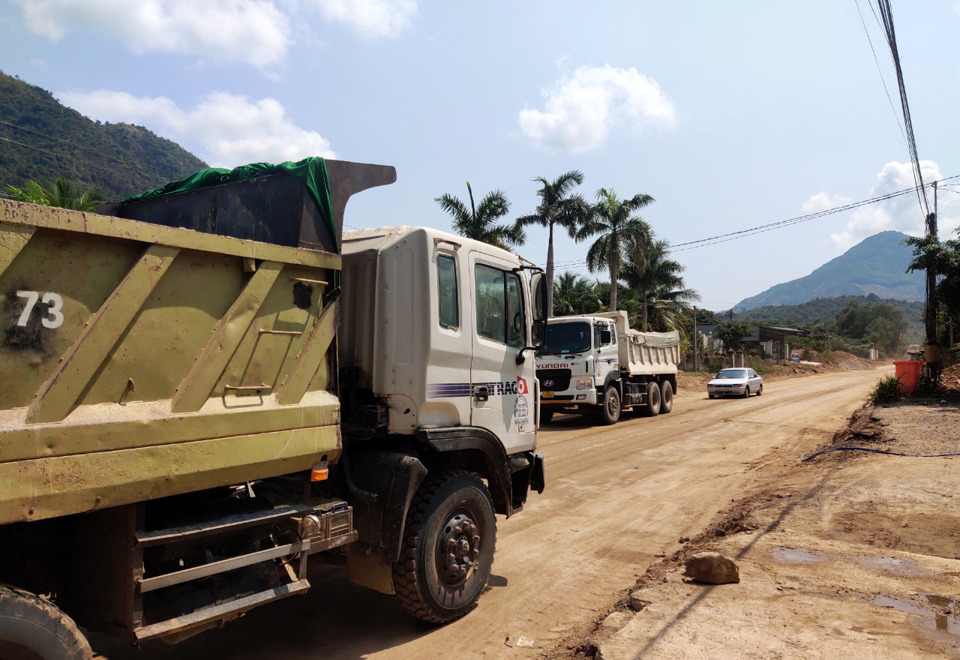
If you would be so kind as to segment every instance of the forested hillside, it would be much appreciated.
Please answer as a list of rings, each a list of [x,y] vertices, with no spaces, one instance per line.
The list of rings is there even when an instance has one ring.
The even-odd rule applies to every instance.
[[[157,187],[206,167],[205,163],[171,141],[160,137],[142,127],[125,124],[104,124],[92,121],[75,111],[62,105],[47,91],[0,72],[0,190],[7,185],[22,187],[30,180],[47,183],[62,177],[80,190],[99,189],[109,198],[122,198]]]

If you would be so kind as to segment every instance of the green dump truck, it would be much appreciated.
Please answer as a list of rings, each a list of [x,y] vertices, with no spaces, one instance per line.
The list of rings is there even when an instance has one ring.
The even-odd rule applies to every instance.
[[[522,509],[529,490],[544,489],[543,459],[535,452],[539,407],[533,355],[545,330],[543,279],[539,271],[504,250],[431,229],[402,227],[342,233],[343,212],[350,194],[396,180],[392,167],[312,159],[299,163],[208,172],[90,214],[0,199],[0,658],[91,658],[83,630],[111,633],[137,644],[158,638],[173,643],[238,617],[249,609],[309,590],[308,557],[319,552],[336,555],[353,581],[398,597],[401,607],[422,620],[443,624],[466,614],[487,582],[495,548],[495,514],[509,516]]]

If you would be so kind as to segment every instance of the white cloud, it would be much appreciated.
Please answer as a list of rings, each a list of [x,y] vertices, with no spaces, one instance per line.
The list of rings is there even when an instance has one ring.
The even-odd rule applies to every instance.
[[[606,65],[601,67],[581,66],[570,76],[562,76],[552,88],[541,91],[546,100],[544,110],[525,108],[519,114],[519,123],[522,132],[540,148],[581,153],[598,148],[606,141],[613,130],[626,125],[637,135],[647,128],[670,129],[676,124],[676,111],[670,100],[662,91],[657,81],[638,72],[635,68],[621,69]]]
[[[813,214],[850,203],[851,199],[838,194],[832,196],[825,192],[820,192],[810,197],[803,203],[801,208],[805,214]]]
[[[409,27],[418,10],[416,0],[312,0],[325,20],[345,24],[367,38],[396,37],[405,29]]]
[[[862,207],[853,212],[843,230],[830,235],[830,240],[839,251],[844,251],[867,237],[883,231],[894,230],[913,235],[922,235],[924,231],[924,220],[917,194],[911,193]],[[911,188],[915,185],[910,163],[888,162],[877,176],[878,181],[866,197],[876,197]],[[938,224],[940,237],[946,237],[954,231],[960,223],[957,203],[950,198],[960,196],[941,193]],[[921,161],[921,174],[926,184],[943,178],[939,167],[934,161]],[[928,188],[928,199],[931,206],[933,202],[932,193]]]
[[[95,120],[142,124],[168,137],[202,145],[203,152],[198,155],[213,166],[232,167],[252,162],[264,161],[271,162],[294,161],[310,156],[336,157],[328,141],[318,133],[297,127],[287,116],[281,103],[271,98],[252,101],[246,97],[220,92],[209,93],[194,109],[184,110],[166,97],[136,97],[124,92],[102,90],[88,93],[63,92],[56,95],[64,103]]]
[[[57,41],[69,32],[79,30],[94,30],[105,33],[124,44],[134,53],[167,52],[201,57],[205,60],[245,62],[265,69],[279,64],[285,59],[291,38],[290,19],[269,0],[219,0],[215,2],[199,2],[187,0],[20,0],[28,27],[34,32]]]

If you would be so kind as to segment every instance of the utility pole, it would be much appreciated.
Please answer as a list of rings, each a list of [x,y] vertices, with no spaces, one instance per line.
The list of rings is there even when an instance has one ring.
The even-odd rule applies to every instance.
[[[926,276],[926,299],[925,320],[926,342],[937,340],[936,331],[937,309],[935,288],[936,284],[936,274],[933,268],[928,264]],[[933,181],[934,199],[934,211],[926,216],[926,233],[927,237],[937,238],[938,231],[937,226],[937,189],[938,181]]]
[[[693,308],[693,359],[694,371],[699,371],[699,339],[697,329],[697,308],[695,305]]]

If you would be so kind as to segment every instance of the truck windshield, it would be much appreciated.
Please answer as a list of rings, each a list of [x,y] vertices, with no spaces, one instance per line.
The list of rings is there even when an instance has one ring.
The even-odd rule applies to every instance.
[[[548,323],[546,331],[546,338],[543,347],[538,351],[538,355],[580,353],[589,351],[591,347],[591,327],[589,323],[583,322],[573,323]]]

